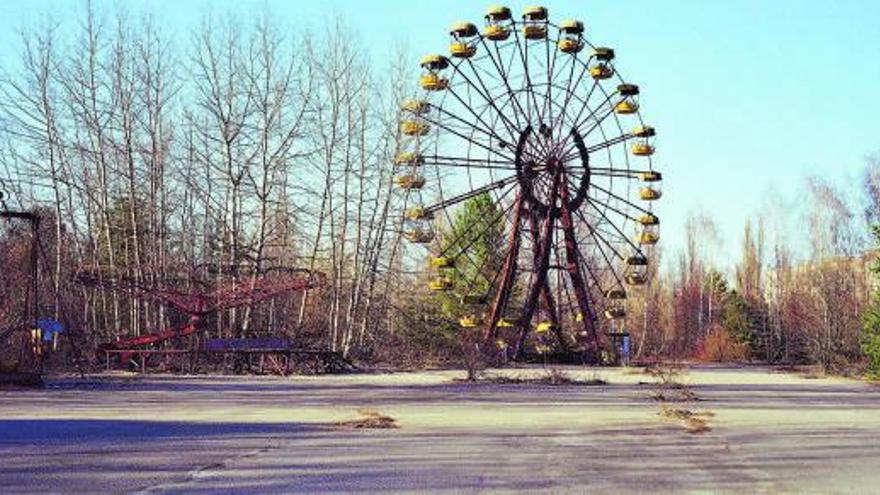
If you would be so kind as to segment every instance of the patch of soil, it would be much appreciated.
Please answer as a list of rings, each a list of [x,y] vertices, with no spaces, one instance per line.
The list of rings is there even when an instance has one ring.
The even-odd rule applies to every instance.
[[[395,419],[384,415],[373,409],[361,409],[357,411],[361,418],[353,420],[337,422],[335,426],[343,428],[358,429],[395,429],[399,427]]]

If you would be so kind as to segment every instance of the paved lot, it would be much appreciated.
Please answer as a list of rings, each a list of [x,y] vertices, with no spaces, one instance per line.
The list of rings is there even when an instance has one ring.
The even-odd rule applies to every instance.
[[[651,399],[654,378],[629,369],[567,370],[572,376],[605,378],[607,386],[473,385],[451,382],[459,373],[441,372],[295,378],[211,377],[114,377],[53,380],[45,390],[0,391],[0,483],[3,492],[82,492],[208,493],[397,491],[402,492],[583,492],[878,493],[880,482],[880,387],[842,379],[813,379],[756,368],[694,368],[681,378],[702,400],[671,406],[710,413],[708,433],[690,434],[681,421],[658,416],[659,404]],[[357,417],[356,409],[368,407],[398,419],[399,430],[345,430],[330,424]],[[506,370],[507,374],[541,374],[541,370]]]

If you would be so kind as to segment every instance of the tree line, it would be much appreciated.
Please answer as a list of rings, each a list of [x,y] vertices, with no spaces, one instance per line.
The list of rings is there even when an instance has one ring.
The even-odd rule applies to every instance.
[[[42,312],[67,319],[89,346],[170,326],[180,317],[160,304],[70,282],[81,269],[127,278],[145,284],[174,279],[184,267],[208,267],[242,284],[274,267],[302,267],[325,272],[329,283],[318,292],[291,295],[264,306],[225,311],[210,322],[209,333],[217,336],[282,335],[375,360],[420,361],[449,358],[458,351],[455,326],[439,320],[436,307],[455,306],[453,301],[439,301],[426,290],[424,275],[413,272],[400,231],[400,206],[393,187],[393,159],[400,147],[398,103],[411,93],[413,76],[399,52],[379,74],[344,22],[335,21],[318,33],[290,32],[277,26],[267,12],[248,21],[208,14],[183,42],[176,41],[151,16],[101,15],[89,3],[75,25],[47,19],[20,35],[20,54],[14,65],[4,68],[0,85],[0,184],[10,204],[39,209],[46,219],[41,226],[43,283],[52,300],[43,302]],[[626,327],[632,335],[635,358],[693,357],[819,363],[834,369],[862,359],[861,323],[871,304],[869,226],[880,221],[880,161],[869,158],[857,197],[818,177],[807,178],[800,195],[807,210],[797,212],[794,236],[782,211],[746,222],[742,235],[742,257],[727,271],[713,257],[723,246],[711,216],[696,213],[688,220],[682,253],[653,252],[651,283],[628,298]]]

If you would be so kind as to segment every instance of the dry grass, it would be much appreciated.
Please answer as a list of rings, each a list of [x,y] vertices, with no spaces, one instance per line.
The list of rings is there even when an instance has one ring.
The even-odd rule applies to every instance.
[[[360,409],[356,412],[362,417],[360,419],[338,422],[334,426],[345,428],[356,429],[394,429],[399,428],[395,419],[384,415],[373,409]]]
[[[699,434],[708,432],[712,430],[708,423],[709,418],[714,417],[714,413],[710,411],[692,411],[688,409],[676,408],[671,408],[663,405],[658,415],[665,418],[679,421],[688,433],[693,434]]]
[[[462,379],[455,379],[456,382],[473,383],[482,383],[507,385],[511,384],[524,385],[574,386],[593,386],[606,385],[608,382],[595,373],[586,379],[577,379],[562,371],[557,369],[548,369],[543,375],[534,377],[515,375],[511,376],[503,375],[483,375],[476,380]]]

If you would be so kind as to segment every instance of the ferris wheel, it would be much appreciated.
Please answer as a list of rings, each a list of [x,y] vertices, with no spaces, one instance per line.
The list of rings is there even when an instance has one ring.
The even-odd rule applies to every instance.
[[[653,169],[655,128],[645,124],[640,114],[639,86],[624,81],[615,68],[615,50],[588,42],[583,22],[569,19],[554,25],[544,7],[527,7],[518,19],[506,6],[489,7],[482,28],[470,22],[455,23],[449,31],[448,55],[434,54],[421,58],[420,97],[403,102],[400,127],[403,143],[395,158],[395,183],[407,200],[403,215],[403,236],[411,242],[427,246],[434,277],[429,284],[430,290],[454,293],[462,301],[461,327],[481,330],[486,342],[515,343],[519,349],[530,335],[539,335],[566,350],[579,349],[596,356],[601,345],[603,327],[610,327],[626,318],[625,300],[632,289],[648,282],[649,251],[659,240],[659,221],[651,205],[661,197],[661,173]],[[485,210],[473,225],[437,236],[439,230],[453,223],[458,209],[477,198],[477,205]],[[469,247],[489,230],[504,236],[492,255],[474,256]]]

